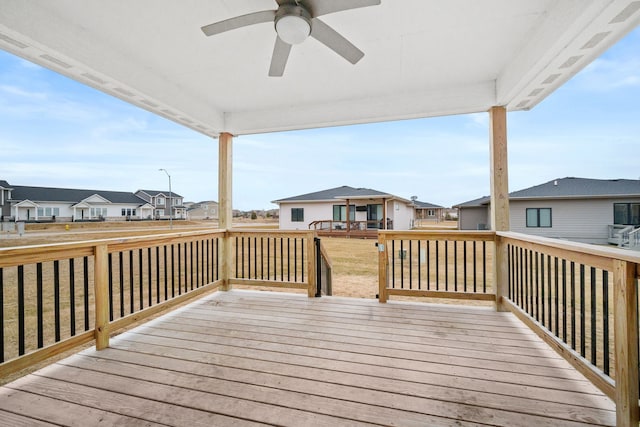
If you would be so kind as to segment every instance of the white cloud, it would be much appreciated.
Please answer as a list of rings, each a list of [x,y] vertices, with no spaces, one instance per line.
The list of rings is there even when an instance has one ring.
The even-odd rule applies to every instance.
[[[25,89],[18,86],[12,85],[8,85],[0,85],[0,91],[4,93],[5,95],[9,95],[26,98],[30,99],[41,100],[47,99],[47,94],[43,92],[31,91]]]

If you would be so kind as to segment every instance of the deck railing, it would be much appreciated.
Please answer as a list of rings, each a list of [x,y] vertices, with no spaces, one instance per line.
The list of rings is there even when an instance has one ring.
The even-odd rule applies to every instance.
[[[495,300],[498,308],[510,310],[585,376],[616,402],[618,425],[637,425],[639,388],[639,301],[640,255],[633,251],[564,241],[508,232],[445,232],[421,231],[403,232],[381,231],[378,238],[380,291],[379,302],[385,302],[392,295]],[[493,277],[503,278],[498,287],[493,284]]]
[[[314,296],[316,292],[316,278],[315,245],[314,241],[315,233],[311,231],[294,231],[234,230],[229,232],[229,236],[232,242],[233,260],[233,267],[229,281],[230,284],[306,289],[309,296]]]
[[[616,402],[618,425],[630,425],[629,420],[637,426],[639,380],[638,369],[638,283],[640,275],[640,256],[632,251],[563,241],[507,232],[497,232],[497,240],[507,252],[508,294],[500,300],[505,305],[592,382]]]
[[[379,302],[386,302],[390,295],[405,296],[452,298],[458,299],[495,300],[492,269],[495,233],[489,232],[403,231],[380,231],[378,235],[379,265]]]
[[[315,237],[316,251],[316,267],[317,281],[316,285],[317,287],[316,296],[326,295],[331,297],[332,293],[332,276],[333,268],[331,260],[327,252],[325,247],[322,243],[321,239]]]
[[[316,289],[314,232],[235,231],[213,230],[140,237],[130,237],[83,242],[0,249],[0,378],[79,345],[95,341],[98,349],[107,347],[110,334],[131,324],[220,286],[247,284],[308,289],[309,296],[315,296]],[[229,256],[224,256],[225,241],[231,242]],[[229,278],[223,277],[224,263],[229,264]]]

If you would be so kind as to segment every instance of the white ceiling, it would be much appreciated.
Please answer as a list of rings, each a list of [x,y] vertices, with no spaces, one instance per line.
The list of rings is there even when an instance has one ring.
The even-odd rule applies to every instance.
[[[199,27],[242,14],[277,8],[275,0],[0,0],[0,48],[8,51],[215,138],[220,133],[245,134],[487,111],[491,106],[502,105],[511,110],[529,110],[640,23],[640,1],[603,0],[383,0],[381,5],[324,15],[321,19],[365,52],[365,57],[354,66],[312,38],[293,48],[283,78],[267,77],[275,36],[273,23],[258,24],[206,38]]]

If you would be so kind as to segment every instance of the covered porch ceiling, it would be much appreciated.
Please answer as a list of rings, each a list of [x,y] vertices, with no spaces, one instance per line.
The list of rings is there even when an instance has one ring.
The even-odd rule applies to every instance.
[[[3,0],[0,9],[0,48],[15,54],[214,138],[223,132],[237,135],[488,111],[491,106],[505,106],[508,111],[529,110],[640,23],[640,1],[616,0],[406,0],[400,1],[384,0],[378,5],[323,15],[322,20],[349,40],[366,54],[359,63],[352,65],[312,37],[293,47],[283,77],[267,76],[276,35],[272,21],[206,37],[200,27],[243,14],[278,8],[275,0],[114,0],[107,2],[96,0]]]

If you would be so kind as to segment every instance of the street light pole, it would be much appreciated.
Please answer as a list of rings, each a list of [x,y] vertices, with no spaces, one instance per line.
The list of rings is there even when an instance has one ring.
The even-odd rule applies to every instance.
[[[173,209],[171,182],[171,177],[167,170],[163,168],[160,168],[159,171],[164,171],[168,178],[169,184],[169,209],[170,229],[174,228],[173,227],[172,221],[173,213]]]

